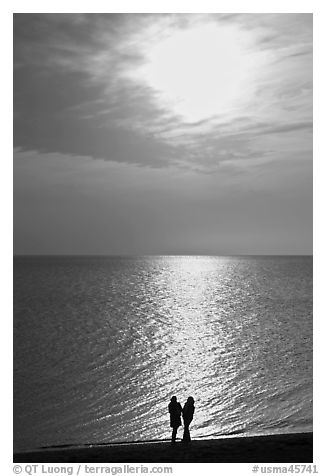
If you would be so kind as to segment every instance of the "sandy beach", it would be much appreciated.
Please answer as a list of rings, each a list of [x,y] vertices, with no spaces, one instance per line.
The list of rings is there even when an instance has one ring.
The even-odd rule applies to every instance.
[[[313,459],[313,433],[298,433],[292,434],[201,440],[194,440],[187,444],[178,441],[173,445],[167,441],[145,442],[113,444],[104,444],[86,445],[82,447],[65,446],[52,448],[46,448],[28,452],[14,453],[13,462],[36,462],[59,463],[81,462],[88,463],[125,462],[136,463],[141,462],[146,463],[161,462],[184,463],[203,463],[207,462],[220,463],[241,463],[254,462],[261,463],[266,462],[311,463]]]

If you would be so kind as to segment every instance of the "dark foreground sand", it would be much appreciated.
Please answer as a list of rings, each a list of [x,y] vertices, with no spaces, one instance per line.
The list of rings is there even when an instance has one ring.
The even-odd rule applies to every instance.
[[[208,462],[219,463],[245,463],[249,462],[266,463],[272,462],[279,463],[308,463],[313,462],[313,433],[299,433],[293,434],[219,439],[211,440],[194,440],[190,443],[185,444],[179,441],[174,445],[167,441],[119,444],[89,445],[81,447],[68,447],[46,448],[31,452],[15,453],[13,458],[14,462],[67,463],[73,462],[88,463],[122,463],[126,462],[135,463],[159,463],[163,462],[180,463],[203,463]]]

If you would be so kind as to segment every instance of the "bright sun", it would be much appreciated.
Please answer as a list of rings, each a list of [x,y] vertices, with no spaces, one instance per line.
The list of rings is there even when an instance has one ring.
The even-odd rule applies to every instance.
[[[153,89],[160,104],[179,116],[186,122],[196,122],[214,116],[224,116],[238,110],[244,102],[248,101],[253,93],[253,87],[255,76],[258,72],[259,58],[252,48],[252,38],[249,33],[241,30],[235,26],[220,26],[215,23],[207,23],[193,26],[189,28],[173,31],[170,36],[148,45],[145,53],[146,63],[135,73]]]

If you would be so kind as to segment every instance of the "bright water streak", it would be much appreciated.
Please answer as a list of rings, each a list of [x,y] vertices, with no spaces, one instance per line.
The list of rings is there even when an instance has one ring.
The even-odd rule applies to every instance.
[[[14,427],[16,449],[23,449],[49,445],[168,438],[170,433],[166,406],[174,393],[183,404],[190,394],[195,398],[196,413],[192,428],[193,437],[214,436],[233,433],[255,434],[312,430],[312,257],[176,257],[100,258],[45,257],[41,258],[16,258],[14,272]]]

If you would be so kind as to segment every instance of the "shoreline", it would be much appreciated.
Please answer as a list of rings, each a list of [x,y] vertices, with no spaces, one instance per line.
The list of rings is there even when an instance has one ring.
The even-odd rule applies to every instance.
[[[192,440],[189,444],[178,440],[173,446],[170,441],[162,440],[148,442],[116,443],[103,443],[91,445],[77,446],[64,445],[14,453],[13,458],[14,463],[26,462],[63,463],[109,463],[113,462],[120,463],[128,462],[133,463],[160,463],[164,462],[179,463],[203,463],[207,462],[216,463],[246,463],[250,462],[263,463],[313,463],[313,432],[300,433],[276,434],[270,435],[246,437],[234,437],[214,439],[202,439]]]

